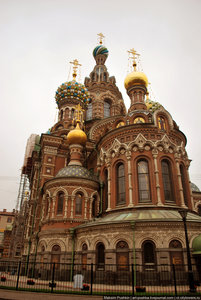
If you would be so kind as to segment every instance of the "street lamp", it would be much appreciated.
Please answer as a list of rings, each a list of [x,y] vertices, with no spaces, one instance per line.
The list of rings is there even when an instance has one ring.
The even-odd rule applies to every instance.
[[[184,225],[185,236],[186,244],[187,255],[188,267],[188,273],[189,287],[189,291],[192,292],[196,292],[196,288],[195,286],[193,273],[192,269],[191,258],[189,244],[187,229],[186,220],[187,215],[188,211],[184,209],[182,209],[178,211],[180,214],[182,218]]]

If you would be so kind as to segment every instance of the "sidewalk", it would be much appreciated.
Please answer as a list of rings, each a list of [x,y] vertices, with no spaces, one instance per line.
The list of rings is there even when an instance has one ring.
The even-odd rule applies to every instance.
[[[79,295],[67,294],[57,294],[32,292],[13,291],[9,290],[0,289],[0,300],[4,299],[9,300],[46,300],[44,299],[53,300],[78,300],[101,300],[104,298],[101,296]]]

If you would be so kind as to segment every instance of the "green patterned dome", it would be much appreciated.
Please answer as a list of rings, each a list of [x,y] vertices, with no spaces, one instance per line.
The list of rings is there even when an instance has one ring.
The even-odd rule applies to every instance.
[[[79,101],[81,103],[87,106],[90,102],[91,100],[89,97],[89,93],[85,86],[84,85],[79,83],[74,80],[67,82],[61,84],[58,88],[56,92],[55,99],[58,106],[59,104],[59,103],[65,100],[71,99],[75,99]]]
[[[195,184],[191,182],[190,184],[192,192],[200,192],[200,190]]]
[[[95,47],[93,51],[93,53],[94,59],[97,55],[101,55],[99,54],[106,56],[104,57],[108,57],[109,52],[107,48],[102,45],[99,45]]]
[[[91,180],[98,181],[97,177],[95,175],[91,174],[91,172],[85,168],[81,166],[74,165],[70,165],[70,166],[65,167],[60,170],[59,171],[56,176],[57,177],[68,177],[83,178]]]
[[[201,253],[201,235],[200,235],[196,237],[195,237],[192,243],[193,253],[195,255],[200,255]]]
[[[161,107],[163,106],[160,104],[160,103],[152,101],[153,100],[147,99],[145,103],[147,107],[147,109],[153,113],[155,111]]]

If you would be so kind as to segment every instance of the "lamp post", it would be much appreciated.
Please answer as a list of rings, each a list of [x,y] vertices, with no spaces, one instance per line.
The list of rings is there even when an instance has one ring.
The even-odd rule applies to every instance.
[[[186,219],[188,211],[184,209],[182,209],[178,211],[180,214],[182,218],[184,225],[185,236],[186,244],[187,255],[188,267],[188,273],[189,287],[189,291],[192,292],[196,292],[196,288],[195,286],[193,273],[192,268],[191,259],[189,243],[187,229]]]

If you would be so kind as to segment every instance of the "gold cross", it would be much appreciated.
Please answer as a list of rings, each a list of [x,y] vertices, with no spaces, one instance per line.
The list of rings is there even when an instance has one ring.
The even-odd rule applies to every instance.
[[[102,44],[103,42],[103,38],[105,37],[102,33],[98,33],[100,34],[97,34],[99,38],[99,43]]]
[[[74,121],[81,123],[83,122],[83,114],[84,110],[82,108],[80,104],[78,104],[78,105],[73,108],[75,108],[75,112],[76,118],[75,117],[76,120]]]
[[[131,58],[133,61],[133,65],[135,72],[136,70],[136,60],[137,56],[141,55],[137,53],[134,49],[133,47],[130,51],[127,52],[130,54],[131,54]]]
[[[73,64],[73,75],[72,73],[73,77],[74,81],[77,75],[77,70],[78,66],[81,66],[81,63],[80,65],[77,59],[75,59],[71,62],[69,63]]]

